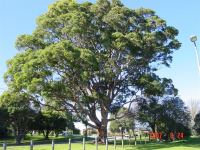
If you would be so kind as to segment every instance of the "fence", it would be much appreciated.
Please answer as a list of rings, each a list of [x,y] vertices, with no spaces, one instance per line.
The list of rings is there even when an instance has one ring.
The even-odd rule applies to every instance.
[[[124,148],[125,143],[124,142],[124,138],[122,138],[119,140],[115,137],[113,138],[106,139],[105,148],[105,150],[108,150],[112,145],[112,149],[114,148],[116,150],[117,148],[117,146],[123,148]],[[126,143],[127,141],[130,147],[130,145],[134,145],[136,146],[138,142],[142,143],[141,136],[140,137],[139,141],[137,141],[137,136],[134,136],[134,138],[129,137],[126,141]],[[100,149],[99,148],[98,139],[96,136],[95,141],[91,142],[94,143],[95,149],[96,150]],[[7,143],[3,143],[3,150],[14,150],[15,148],[11,149],[13,148],[7,146]],[[34,144],[34,141],[31,140],[30,143],[30,148],[28,149],[33,150],[34,150],[34,147],[39,145]],[[51,149],[50,147],[47,149],[51,150],[55,150],[55,145],[56,143],[53,139],[51,143]],[[82,145],[82,150],[86,150],[86,142],[85,138],[83,138]],[[72,150],[72,145],[73,144],[71,139],[69,139],[68,144],[68,150]],[[146,141],[146,136],[143,140],[143,144],[146,144],[147,140]],[[109,142],[113,144],[111,144],[109,146]],[[134,144],[130,143],[133,142],[134,142]],[[119,144],[120,141],[121,144]],[[77,150],[75,149],[73,149],[73,150]],[[28,150],[27,147],[26,149]],[[111,141],[113,142],[110,142]],[[118,145],[117,143],[118,142]]]

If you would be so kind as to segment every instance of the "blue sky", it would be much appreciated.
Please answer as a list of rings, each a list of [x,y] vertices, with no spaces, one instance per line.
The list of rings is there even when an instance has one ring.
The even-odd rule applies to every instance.
[[[200,37],[200,10],[199,8],[200,4],[200,0],[133,0],[122,0],[123,3],[130,8],[137,8],[141,7],[153,9],[159,16],[167,21],[168,25],[174,26],[178,29],[180,33],[178,38],[182,44],[181,49],[175,52],[173,56],[173,62],[170,68],[161,67],[158,74],[163,77],[167,77],[172,79],[175,85],[179,90],[179,95],[186,101],[192,99],[200,99],[200,76],[198,72],[195,58],[195,54],[193,44],[189,40],[190,35],[195,34]],[[3,74],[6,70],[6,61],[14,56],[17,52],[14,47],[14,44],[17,36],[21,34],[30,33],[33,31],[36,26],[35,20],[38,16],[47,11],[48,5],[54,2],[55,0],[13,0],[0,0],[0,91],[7,88],[6,87],[3,81]],[[200,49],[200,39],[197,43]],[[79,0],[79,2],[83,2],[85,0]],[[90,0],[91,2],[95,2],[94,0]]]

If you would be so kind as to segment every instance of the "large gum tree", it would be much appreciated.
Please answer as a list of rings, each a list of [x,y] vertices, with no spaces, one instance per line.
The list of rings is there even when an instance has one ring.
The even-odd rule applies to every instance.
[[[107,128],[108,122],[117,118],[117,114],[115,118],[109,118],[109,114],[117,112],[120,108],[134,99],[137,93],[150,92],[154,89],[161,90],[160,80],[157,75],[155,79],[155,72],[160,65],[168,66],[172,60],[172,55],[173,51],[179,48],[180,44],[176,37],[179,31],[173,27],[167,25],[165,21],[155,14],[153,10],[141,8],[134,10],[126,7],[118,0],[97,0],[96,3],[85,2],[80,4],[73,0],[60,0],[51,5],[46,13],[40,16],[37,20],[37,26],[33,33],[28,35],[22,35],[17,38],[16,46],[20,51],[17,55],[8,62],[8,70],[5,75],[5,80],[9,86],[23,92],[29,93],[40,103],[55,107],[60,110],[69,111],[73,112],[80,119],[88,125],[98,130],[99,134],[99,139],[104,143],[107,136]]]

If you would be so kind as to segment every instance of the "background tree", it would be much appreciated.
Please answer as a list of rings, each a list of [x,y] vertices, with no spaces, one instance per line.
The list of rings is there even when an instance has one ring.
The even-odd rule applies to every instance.
[[[162,113],[161,110],[162,108],[161,103],[160,105],[158,101],[159,99],[155,97],[150,97],[152,98],[140,98],[138,101],[138,109],[137,120],[143,124],[148,123],[149,127],[151,128],[153,132],[157,132],[157,128],[158,126],[161,122],[161,117]]]
[[[183,132],[185,136],[189,137],[191,134],[191,118],[189,109],[185,106],[184,102],[178,97],[171,97],[173,98],[169,98],[164,101],[163,102],[163,106],[162,104],[163,110],[162,123],[164,124],[164,128],[159,129],[162,130],[167,133],[173,132],[175,133],[179,132]]]
[[[194,121],[195,123],[193,128],[194,128],[198,135],[200,135],[200,113],[199,113],[197,114],[196,115]]]
[[[2,107],[0,107],[0,138],[6,138],[8,135],[9,119],[9,115],[6,109]]]
[[[1,107],[5,108],[7,111],[9,115],[8,118],[9,119],[8,121],[14,132],[15,137],[16,141],[16,144],[20,144],[22,140],[25,136],[28,131],[29,126],[28,128],[29,122],[34,118],[35,112],[35,111],[32,104],[31,103],[30,98],[27,94],[21,93],[15,93],[14,91],[10,91],[8,90],[1,95],[0,99],[0,103]]]
[[[134,114],[129,111],[128,110],[128,109],[123,107],[123,108],[120,109],[118,115],[123,116],[122,118],[112,121],[111,120],[110,127],[110,131],[113,133],[122,133],[122,135],[123,137],[123,133],[126,131],[129,132],[134,130],[135,126],[135,114]]]
[[[74,125],[72,116],[68,115],[64,115],[58,112],[52,111],[51,111],[44,110],[39,112],[32,123],[32,130],[37,130],[35,131],[42,132],[43,134],[45,139],[48,139],[51,132],[54,132],[56,137],[60,133],[66,130],[66,128],[73,130],[75,128]]]
[[[155,132],[163,132],[169,135],[170,131],[171,132],[175,133],[182,132],[186,135],[184,136],[190,136],[191,134],[191,127],[190,123],[191,119],[189,111],[182,100],[178,97],[168,96],[165,95],[164,97],[152,97],[139,99],[138,104],[138,117],[137,119],[142,123],[147,123],[154,133]]]
[[[159,81],[137,82],[144,79],[143,76],[147,79],[156,71],[158,66],[163,65],[168,66],[172,60],[172,55],[173,51],[179,48],[180,44],[176,38],[178,34],[178,30],[173,27],[167,25],[165,21],[157,16],[153,10],[143,8],[134,10],[126,7],[118,0],[99,0],[94,4],[87,2],[80,4],[70,0],[58,1],[50,6],[48,12],[38,18],[36,30],[30,35],[21,35],[16,42],[16,46],[21,52],[8,62],[8,70],[5,75],[5,79],[8,85],[23,91],[27,92],[40,101],[44,103],[48,104],[47,99],[52,98],[60,110],[72,110],[80,119],[84,120],[83,116],[85,116],[94,124],[88,123],[91,127],[98,129],[99,135],[99,139],[104,143],[107,136],[107,130],[108,122],[116,118],[109,118],[109,113],[115,112],[124,105],[133,101],[137,92],[143,90],[145,91],[150,89],[155,88],[159,85]],[[98,110],[102,118],[100,120],[96,115]]]
[[[200,105],[198,104],[200,104],[198,100],[192,99],[189,101],[189,107],[191,115],[192,126],[194,126],[194,118],[196,117],[196,113],[197,115],[200,109]]]
[[[153,89],[153,88],[149,90],[144,92],[143,96],[141,96],[136,99],[137,105],[137,120],[144,124],[147,123],[152,130],[153,132],[157,132],[158,124],[160,126],[163,115],[165,112],[163,108],[163,102],[166,99],[176,96],[178,91],[175,88],[172,82],[172,80],[164,78],[160,81],[161,84],[157,86],[158,87]],[[157,78],[157,76],[153,75],[151,80],[155,78]],[[145,80],[143,81],[142,79],[142,82],[149,82]]]

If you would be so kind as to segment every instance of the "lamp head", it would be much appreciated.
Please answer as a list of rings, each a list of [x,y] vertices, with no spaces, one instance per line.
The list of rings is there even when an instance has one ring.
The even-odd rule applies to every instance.
[[[194,35],[190,37],[191,42],[196,42],[197,40],[197,36]]]

